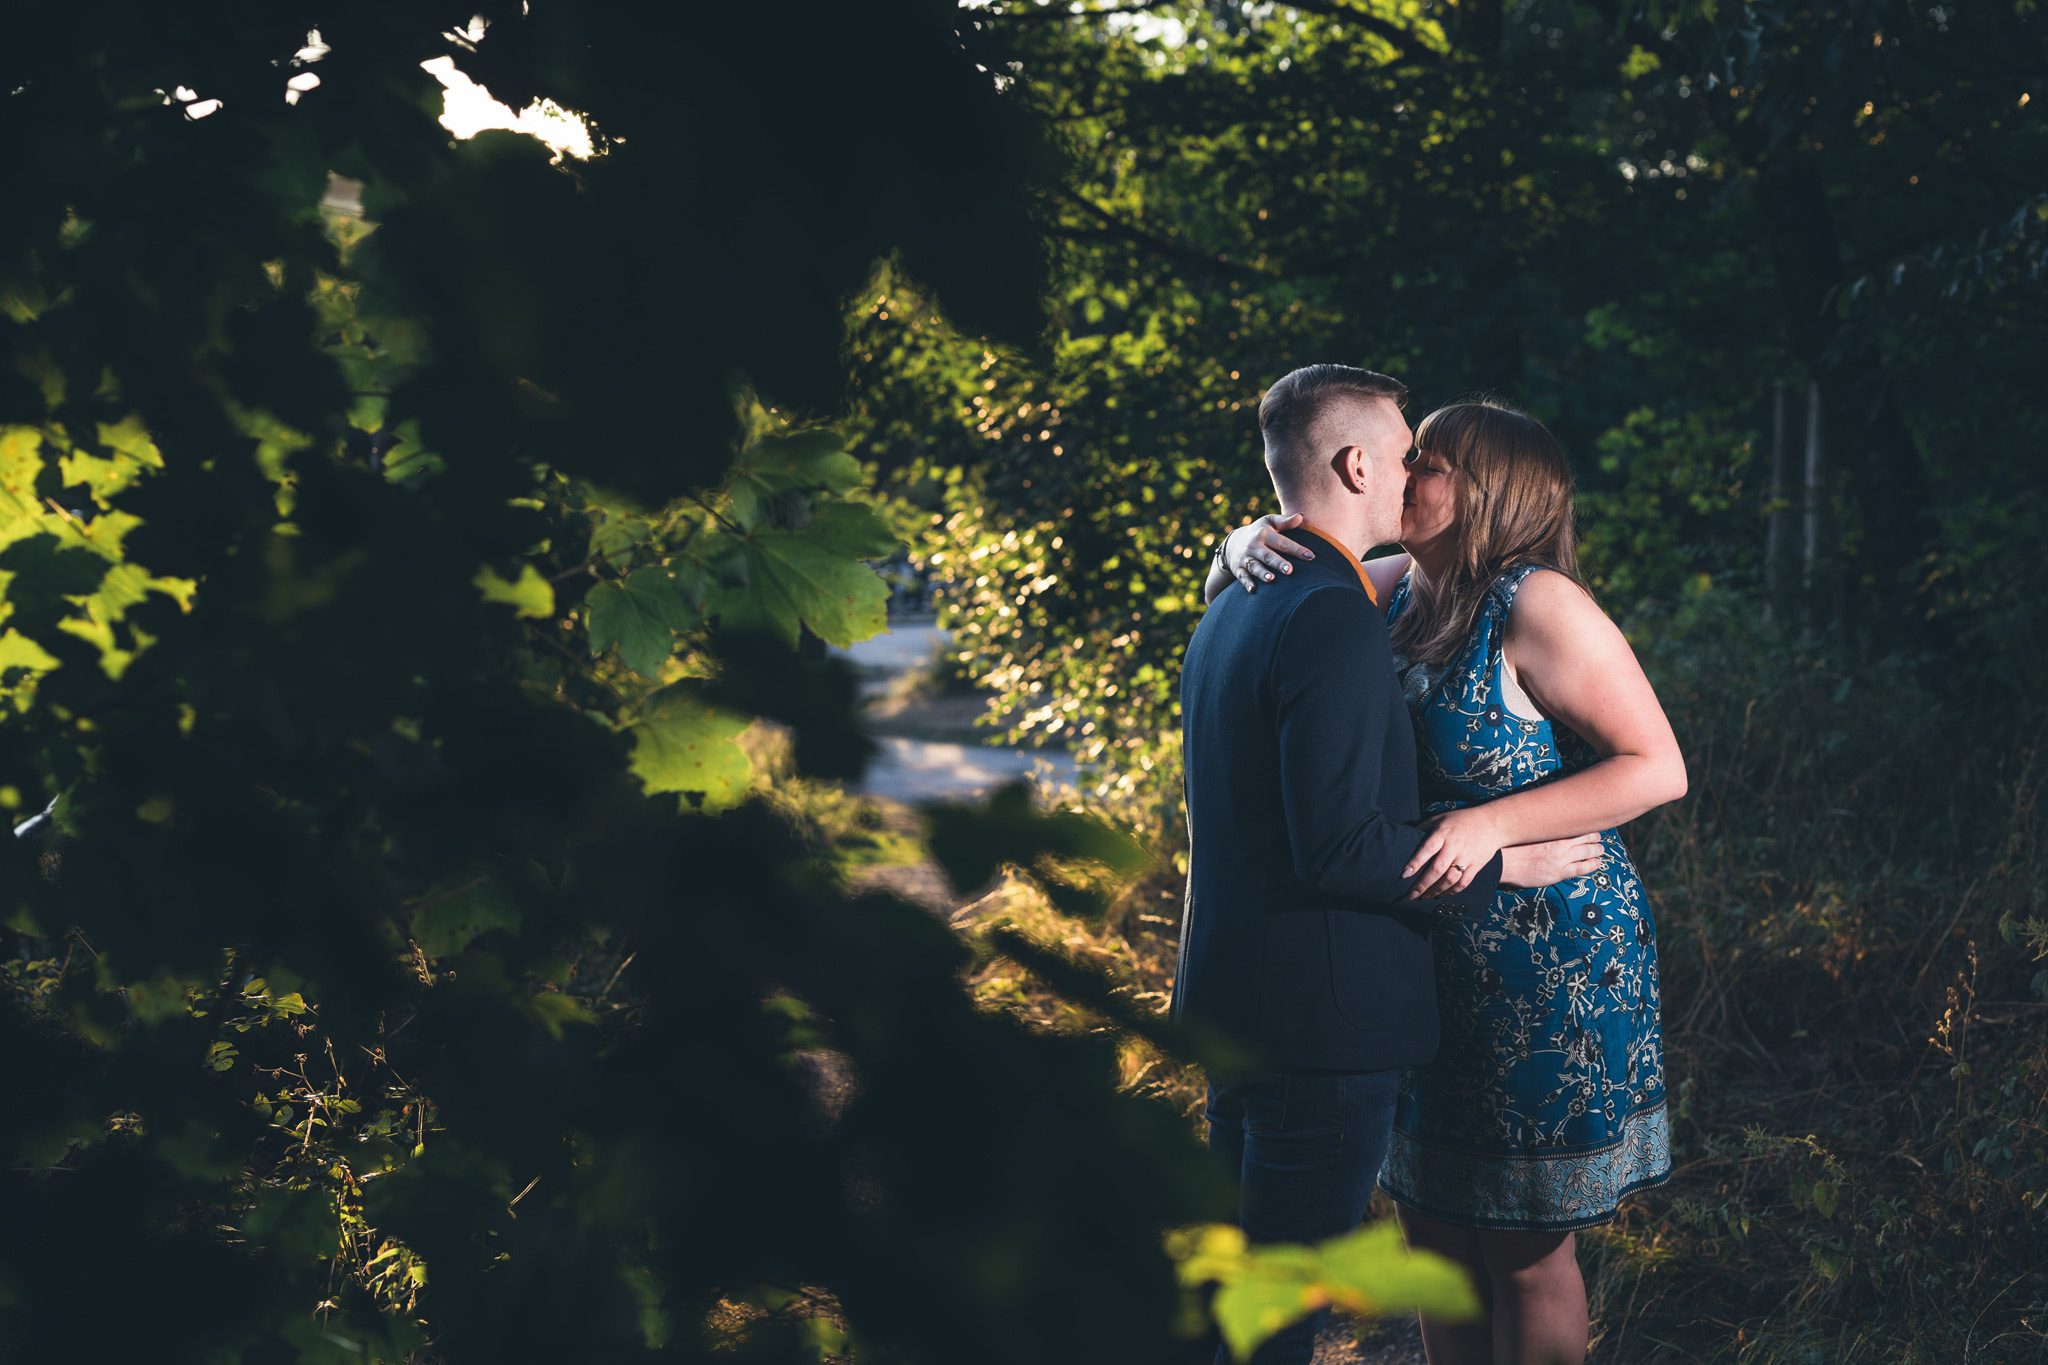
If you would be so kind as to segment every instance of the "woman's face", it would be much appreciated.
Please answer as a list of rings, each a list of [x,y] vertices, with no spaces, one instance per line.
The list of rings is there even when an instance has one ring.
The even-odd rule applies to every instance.
[[[1454,473],[1444,457],[1417,446],[1406,459],[1408,477],[1404,497],[1400,541],[1407,548],[1434,543],[1447,532],[1455,518]]]

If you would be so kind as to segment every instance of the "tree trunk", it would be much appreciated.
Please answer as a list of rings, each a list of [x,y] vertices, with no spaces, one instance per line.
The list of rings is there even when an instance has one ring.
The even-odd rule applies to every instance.
[[[1779,622],[1791,621],[1793,596],[1788,589],[1788,568],[1791,556],[1790,450],[1788,432],[1788,402],[1785,384],[1781,379],[1772,386],[1772,412],[1771,472],[1765,499],[1766,532],[1765,565],[1766,601]]]
[[[1830,548],[1824,545],[1826,489],[1823,404],[1818,383],[1808,384],[1803,490],[1801,599],[1808,635],[1830,631],[1836,623],[1827,616],[1826,576],[1832,566]]]
[[[1794,348],[1818,383],[1836,469],[1840,471],[1863,526],[1857,565],[1882,592],[1900,588],[1902,566],[1917,563],[1933,545],[1937,528],[1921,455],[1888,386],[1881,355],[1866,337],[1843,325],[1836,311],[1837,293],[1846,283],[1836,230],[1816,164],[1803,150],[1782,149],[1759,159],[1757,196],[1783,308]]]

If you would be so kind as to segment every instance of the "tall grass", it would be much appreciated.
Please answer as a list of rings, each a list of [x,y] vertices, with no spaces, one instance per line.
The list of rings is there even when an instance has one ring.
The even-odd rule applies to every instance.
[[[2021,689],[1930,685],[1945,671],[1883,658],[1858,664],[1778,638],[1725,593],[1634,624],[1634,634],[1689,756],[1693,795],[1630,831],[1656,905],[1677,1154],[1673,1183],[1633,1206],[1608,1234],[1585,1239],[1603,1359],[1767,1362],[2048,1360],[2048,1014],[2048,924],[2042,920],[2044,707]]]

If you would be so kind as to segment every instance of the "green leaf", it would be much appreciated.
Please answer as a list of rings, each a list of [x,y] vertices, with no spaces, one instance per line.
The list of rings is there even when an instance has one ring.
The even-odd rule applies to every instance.
[[[782,1019],[785,1029],[784,1046],[792,1050],[828,1046],[829,1040],[815,1013],[807,1003],[785,994],[770,995],[762,1001],[764,1013]]]
[[[1193,1288],[1234,1278],[1246,1255],[1248,1243],[1241,1229],[1231,1224],[1216,1223],[1174,1229],[1165,1237],[1168,1256],[1176,1263],[1179,1282],[1186,1287]]]
[[[187,1014],[187,983],[169,974],[161,974],[144,981],[130,983],[127,988],[128,1003],[136,1018],[148,1023],[156,1023]]]
[[[1227,1285],[1216,1295],[1212,1310],[1224,1340],[1236,1358],[1246,1361],[1258,1345],[1319,1306],[1300,1276],[1283,1273],[1278,1267],[1250,1270],[1242,1279]]]
[[[655,693],[630,729],[634,742],[631,767],[649,794],[673,792],[696,797],[705,811],[735,806],[745,793],[753,773],[747,756],[734,741],[749,723],[748,719],[707,705],[692,687],[678,684]]]
[[[551,1037],[560,1041],[568,1024],[590,1024],[596,1021],[575,998],[557,991],[544,991],[530,998],[529,1007],[533,1015],[549,1033]]]
[[[793,648],[803,625],[829,643],[844,647],[877,634],[886,628],[887,586],[873,570],[808,531],[763,531],[743,541],[744,586],[723,588],[716,598],[722,619],[729,627],[770,629]],[[851,536],[851,528],[832,526],[827,533],[839,537]]]
[[[807,431],[766,436],[743,451],[734,469],[735,479],[744,478],[777,491],[794,487],[813,487],[842,493],[860,486],[863,477],[860,462],[844,451],[844,434],[830,428],[820,428]]]
[[[1620,68],[1620,72],[1625,80],[1635,80],[1640,79],[1661,69],[1661,59],[1639,46],[1632,46]]]
[[[482,934],[501,929],[516,932],[523,924],[519,906],[495,883],[486,881],[425,898],[412,912],[409,928],[411,937],[429,957],[443,957],[457,953]]]
[[[22,668],[36,673],[56,667],[59,661],[34,641],[12,629],[0,633],[0,675],[13,668]]]
[[[589,543],[589,557],[617,565],[628,559],[635,548],[649,541],[655,535],[655,528],[648,519],[615,510],[608,510],[596,522],[591,532]]]
[[[797,495],[809,492],[845,492],[860,486],[863,474],[859,462],[844,452],[844,438],[838,431],[820,429],[765,437],[746,448],[735,465],[729,485],[734,514],[742,527],[751,530],[760,525],[769,507],[779,501],[794,501]]]
[[[43,438],[39,429],[17,425],[0,425],[0,546],[34,533],[42,523],[44,510],[37,497],[35,487],[44,467]]]
[[[820,1360],[845,1353],[849,1343],[849,1335],[845,1329],[827,1318],[816,1317],[805,1320],[804,1329],[810,1344],[818,1351]]]
[[[77,446],[61,455],[58,462],[60,477],[66,486],[85,486],[99,503],[127,486],[146,469],[162,469],[163,459],[138,415],[131,414],[117,424],[97,423],[98,443],[111,454],[99,456]]]
[[[546,620],[554,613],[554,589],[532,564],[524,564],[517,582],[509,581],[488,565],[481,568],[471,583],[479,588],[485,601],[505,603],[514,607],[520,616]]]
[[[695,626],[694,615],[666,571],[654,565],[636,571],[620,583],[603,583],[591,589],[586,598],[589,643],[594,655],[616,644],[626,665],[642,675],[653,679],[674,650],[674,635]]]
[[[1388,1313],[1415,1309],[1444,1320],[1465,1320],[1479,1313],[1479,1300],[1462,1270],[1453,1262],[1432,1252],[1407,1249],[1395,1224],[1382,1221],[1318,1246],[1321,1265],[1319,1279],[1332,1301],[1355,1312]]]
[[[836,553],[855,559],[865,560],[883,558],[893,554],[901,547],[902,542],[870,505],[844,501],[826,501],[816,507],[809,531],[814,540]]]
[[[1314,1246],[1287,1244],[1247,1247],[1241,1231],[1223,1224],[1179,1229],[1167,1237],[1167,1253],[1177,1262],[1179,1282],[1191,1290],[1212,1282],[1220,1286],[1210,1308],[1226,1343],[1237,1358],[1246,1359],[1259,1344],[1307,1313],[1328,1304],[1355,1315],[1372,1316],[1417,1309],[1448,1321],[1468,1320],[1480,1311],[1476,1294],[1458,1265],[1431,1252],[1407,1250],[1395,1224],[1380,1222]]]

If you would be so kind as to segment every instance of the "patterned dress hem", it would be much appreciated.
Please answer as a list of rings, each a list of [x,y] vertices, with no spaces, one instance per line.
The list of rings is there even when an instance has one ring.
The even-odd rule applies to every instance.
[[[1582,1230],[1612,1221],[1620,1211],[1620,1202],[1637,1193],[1663,1185],[1671,1179],[1672,1171],[1666,1170],[1656,1175],[1644,1178],[1618,1191],[1615,1196],[1616,1205],[1605,1212],[1559,1221],[1536,1221],[1528,1219],[1487,1219],[1467,1213],[1438,1209],[1415,1200],[1388,1185],[1383,1178],[1378,1187],[1398,1203],[1435,1220],[1451,1225],[1486,1230],[1560,1232]]]
[[[1611,1221],[1628,1195],[1665,1183],[1672,1174],[1667,1110],[1661,1102],[1626,1119],[1620,1139],[1600,1149],[1507,1156],[1463,1151],[1437,1146],[1398,1129],[1377,1185],[1400,1203],[1430,1217],[1453,1225],[1501,1230],[1567,1231]],[[1490,1193],[1497,1206],[1516,1210],[1493,1215],[1467,1208],[1452,1210],[1417,1194],[1415,1184],[1447,1185],[1483,1202]],[[1542,1168],[1565,1162],[1590,1172],[1601,1167],[1629,1177],[1603,1189],[1604,1180],[1560,1182]],[[1557,1211],[1546,1216],[1530,1207],[1549,1202]],[[1580,1201],[1577,1208],[1562,1207],[1576,1194]],[[1427,1183],[1412,1180],[1420,1172],[1432,1177]],[[1544,1194],[1534,1188],[1546,1184],[1554,1187]]]

